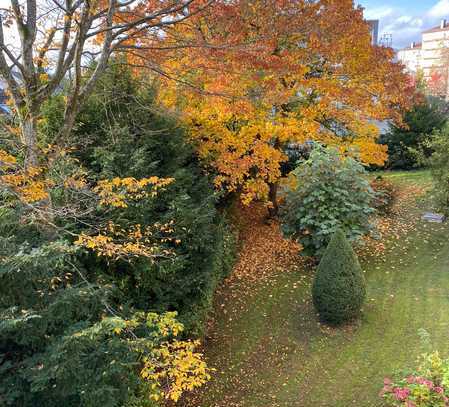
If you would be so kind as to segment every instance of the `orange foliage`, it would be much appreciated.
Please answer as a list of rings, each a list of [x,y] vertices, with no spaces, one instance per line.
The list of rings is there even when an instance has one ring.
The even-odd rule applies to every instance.
[[[312,140],[341,147],[345,151],[357,151],[364,163],[382,165],[386,158],[386,149],[376,143],[378,131],[372,120],[400,120],[400,111],[409,104],[409,82],[400,65],[392,62],[393,50],[371,45],[371,36],[361,8],[354,8],[353,0],[321,0],[314,2],[303,0],[257,0],[249,2],[241,0],[232,2],[219,1],[184,24],[178,24],[156,43],[140,39],[142,47],[139,53],[133,53],[131,60],[136,65],[148,65],[149,58],[156,60],[166,79],[161,87],[161,98],[167,106],[181,111],[201,157],[218,171],[216,186],[240,191],[244,202],[248,203],[255,198],[267,198],[270,184],[276,183],[281,176],[281,163],[287,159],[281,149],[289,143],[301,143]]]

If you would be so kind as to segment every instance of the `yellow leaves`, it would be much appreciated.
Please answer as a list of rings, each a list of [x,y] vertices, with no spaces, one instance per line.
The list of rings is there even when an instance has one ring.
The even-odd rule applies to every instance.
[[[268,198],[268,193],[269,189],[267,183],[262,179],[248,179],[244,184],[243,191],[241,195],[241,200],[244,205],[248,205],[255,199],[266,201]]]
[[[100,204],[106,206],[111,206],[117,208],[124,208],[128,207],[128,201],[130,200],[134,201],[148,197],[153,197],[157,195],[158,190],[162,189],[173,182],[174,178],[161,178],[154,176],[155,177],[145,178],[138,180],[132,177],[124,178],[119,178],[117,177],[111,180],[100,180],[94,190],[100,198]]]
[[[3,170],[9,168],[14,165],[15,165],[17,161],[16,158],[5,151],[1,149],[0,150],[0,169]]]
[[[177,336],[185,329],[182,324],[176,320],[177,312],[167,312],[161,315],[154,313],[148,313],[146,321],[147,325],[157,327],[159,334],[165,337],[172,336],[170,335]]]
[[[123,329],[120,327],[115,327],[113,330],[114,333],[119,335],[122,331]]]
[[[14,192],[23,203],[30,203],[39,202],[48,198],[47,188],[51,186],[52,182],[46,179],[42,176],[43,172],[43,168],[37,167],[33,167],[23,168],[19,166],[16,158],[3,150],[0,150],[0,183],[2,184]]]
[[[41,82],[45,82],[48,81],[49,76],[47,75],[49,74],[44,73],[39,75],[39,79]]]
[[[366,165],[374,165],[383,166],[388,157],[387,153],[388,147],[378,143],[379,129],[374,124],[364,121],[353,121],[351,129],[358,136],[345,140],[335,136],[331,136],[327,139],[325,144],[336,146],[342,154],[356,157],[359,160]]]
[[[137,312],[131,319],[125,320],[119,317],[107,317],[102,320],[102,327],[112,334],[132,343],[133,350],[139,353],[141,363],[139,375],[148,385],[148,397],[156,401],[165,399],[177,402],[185,391],[190,391],[205,384],[211,377],[210,375],[213,369],[208,368],[202,354],[195,351],[200,345],[200,341],[178,340],[172,338],[184,330],[183,326],[176,318],[177,312],[167,312],[163,314]],[[146,336],[137,338],[135,331],[137,327]],[[145,334],[145,328],[149,330]]]
[[[152,392],[150,397],[156,401],[162,398],[168,399],[177,402],[185,391],[191,391],[205,384],[211,377],[212,369],[208,368],[200,353],[194,351],[200,345],[199,341],[180,341],[176,340],[172,342],[164,342],[154,353],[154,358],[144,358],[144,365],[140,373],[142,378],[153,383],[151,387]]]
[[[44,181],[29,180],[29,182],[25,182],[21,185],[16,187],[18,193],[19,193],[21,200],[27,203],[39,202],[48,199],[48,194],[47,189],[48,183]]]
[[[160,94],[161,100],[171,107],[181,109],[191,137],[197,146],[199,157],[218,172],[214,185],[229,191],[243,191],[242,200],[247,203],[254,199],[266,196],[266,186],[280,178],[280,166],[286,158],[281,152],[287,143],[300,144],[310,140],[344,147],[345,152],[356,149],[364,163],[382,164],[385,159],[384,147],[376,146],[374,133],[367,119],[396,119],[401,105],[406,105],[406,77],[399,66],[393,63],[391,51],[384,48],[372,46],[366,24],[359,10],[349,1],[330,0],[323,2],[257,2],[253,3],[237,2],[228,5],[225,13],[204,24],[198,21],[199,32],[207,36],[210,43],[234,42],[237,46],[221,50],[213,49],[190,50],[180,58],[169,58],[167,71],[173,74],[189,72],[189,83],[199,84],[203,94],[182,90],[178,82],[167,82]],[[348,134],[349,141],[341,134]]]
[[[139,257],[145,257],[150,259],[154,259],[162,257],[170,257],[173,255],[172,251],[161,247],[161,243],[170,242],[176,240],[170,235],[173,231],[173,221],[166,224],[156,224],[151,227],[142,228],[142,225],[134,225],[124,230],[110,221],[107,226],[96,235],[80,234],[74,244],[80,246],[84,247],[97,253],[97,255],[115,260],[122,259],[129,259]]]

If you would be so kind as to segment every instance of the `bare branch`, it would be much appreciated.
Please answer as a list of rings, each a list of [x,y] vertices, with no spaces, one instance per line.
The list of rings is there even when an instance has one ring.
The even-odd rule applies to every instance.
[[[0,72],[3,77],[6,81],[16,106],[20,106],[22,102],[22,97],[19,85],[16,79],[14,78],[12,68],[8,64],[5,57],[4,52],[7,48],[5,45],[4,40],[3,21],[0,15],[0,49],[1,47],[0,56]]]

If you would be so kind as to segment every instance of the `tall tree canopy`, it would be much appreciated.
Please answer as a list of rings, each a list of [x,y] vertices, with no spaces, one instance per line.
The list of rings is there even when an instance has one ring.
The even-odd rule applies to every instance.
[[[182,111],[191,130],[191,137],[198,143],[199,155],[217,171],[216,184],[229,190],[242,192],[243,201],[248,203],[255,198],[269,198],[275,203],[276,184],[281,175],[281,163],[287,159],[282,149],[289,143],[302,143],[308,140],[316,140],[329,145],[336,145],[345,151],[357,150],[365,164],[383,164],[386,158],[386,148],[376,143],[378,132],[373,120],[400,120],[400,110],[408,105],[409,82],[400,64],[392,62],[394,50],[372,45],[368,26],[363,17],[363,9],[355,8],[352,0],[276,0],[256,1],[219,2],[185,25],[175,27],[171,35],[165,38],[165,58],[156,69],[162,71],[167,81],[163,94],[166,103]],[[132,61],[137,66],[148,65],[148,56],[160,51],[154,44],[143,41],[135,45]],[[188,53],[179,50],[177,43],[179,37],[188,38],[188,44],[202,44],[190,49]]]

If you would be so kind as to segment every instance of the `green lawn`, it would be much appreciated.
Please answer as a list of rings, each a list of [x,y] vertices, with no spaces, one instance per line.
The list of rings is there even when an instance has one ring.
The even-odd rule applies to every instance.
[[[274,272],[271,279],[252,284],[251,288],[234,285],[225,288],[217,301],[215,321],[205,348],[209,364],[217,368],[214,379],[195,400],[189,400],[187,406],[245,406],[250,407],[267,406],[382,406],[378,394],[384,377],[396,369],[414,364],[415,358],[421,351],[418,330],[423,327],[430,333],[435,347],[444,352],[448,346],[449,320],[449,226],[423,223],[419,218],[427,203],[421,199],[418,204],[413,197],[401,214],[405,231],[392,233],[385,242],[387,248],[383,255],[361,258],[362,266],[366,274],[368,294],[362,320],[354,326],[338,329],[329,329],[319,324],[311,303],[310,290],[313,268],[304,266]],[[423,172],[385,174],[403,187],[429,183],[429,175]]]
[[[427,184],[431,182],[431,176],[429,170],[419,170],[415,171],[378,171],[371,173],[374,176],[380,175],[393,181],[399,184],[412,184],[414,183],[420,185]]]

